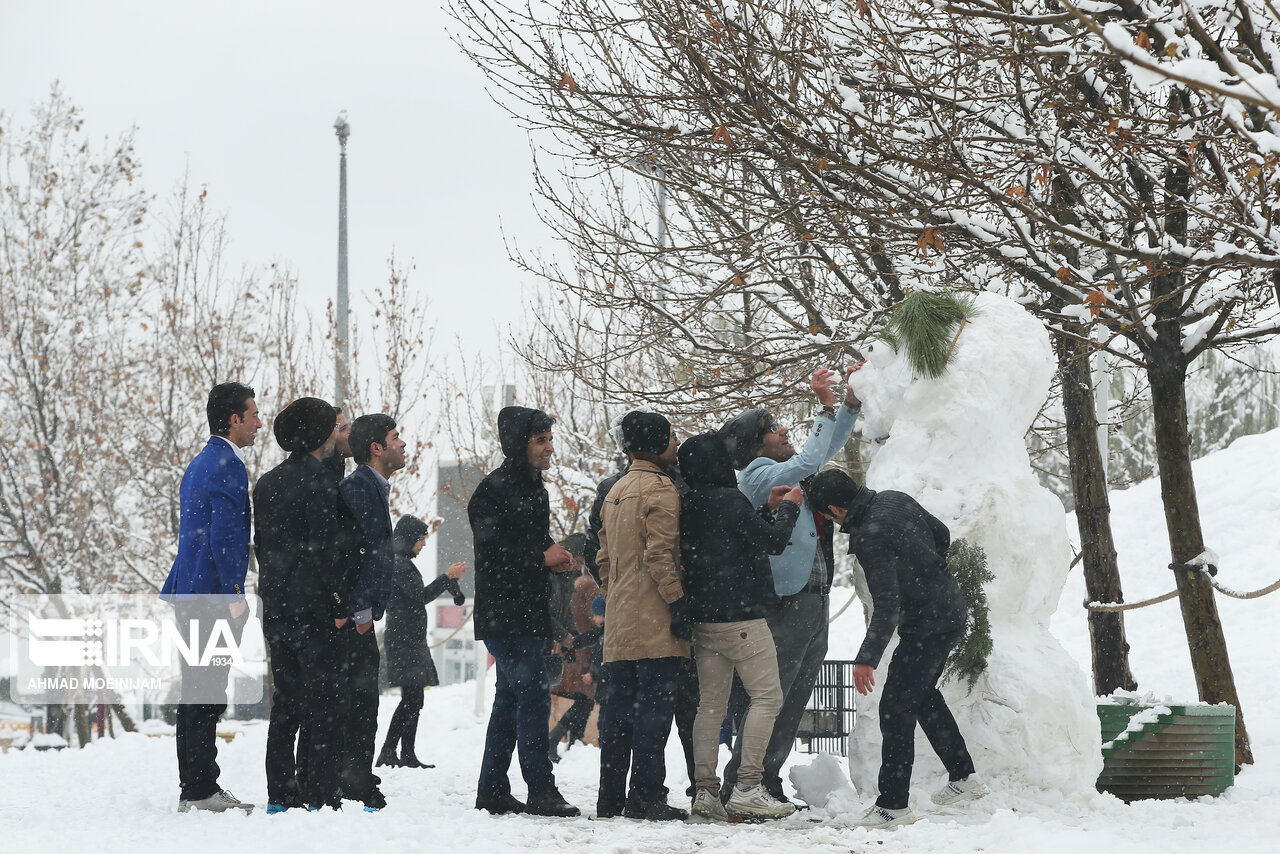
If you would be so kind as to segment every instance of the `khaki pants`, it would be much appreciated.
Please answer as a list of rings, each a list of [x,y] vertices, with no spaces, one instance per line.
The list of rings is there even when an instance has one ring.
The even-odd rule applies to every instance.
[[[720,780],[716,772],[720,729],[726,712],[735,668],[751,700],[741,733],[742,757],[736,780],[746,787],[761,783],[764,756],[782,700],[775,647],[768,625],[764,619],[729,623],[704,623],[695,625],[693,643],[699,681],[700,702],[693,730],[695,786],[719,793]]]

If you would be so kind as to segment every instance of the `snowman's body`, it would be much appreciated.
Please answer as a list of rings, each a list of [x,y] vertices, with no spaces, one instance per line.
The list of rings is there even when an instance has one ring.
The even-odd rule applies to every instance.
[[[904,356],[881,344],[869,352],[869,364],[853,376],[854,390],[864,402],[863,436],[878,442],[867,473],[867,485],[874,490],[894,489],[909,494],[949,527],[953,541],[963,538],[984,548],[994,579],[986,585],[993,646],[988,669],[970,689],[964,680],[941,685],[980,773],[996,788],[1026,785],[1066,793],[1092,789],[1101,767],[1099,726],[1087,677],[1048,630],[1070,566],[1063,504],[1035,480],[1023,437],[1046,397],[1055,363],[1044,328],[1016,303],[990,292],[977,297],[978,312],[960,333],[945,372],[937,379],[914,378]],[[855,730],[850,740],[849,763],[852,780],[864,797],[875,792],[881,753],[877,690],[859,699]],[[918,729],[913,789],[934,788],[946,779],[941,765]],[[895,636],[877,668],[876,684],[882,687],[896,641]]]

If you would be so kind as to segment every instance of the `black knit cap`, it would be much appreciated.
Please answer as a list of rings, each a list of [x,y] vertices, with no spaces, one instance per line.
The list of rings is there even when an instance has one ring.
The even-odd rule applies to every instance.
[[[657,455],[662,454],[668,448],[672,431],[670,421],[658,413],[638,411],[627,412],[622,421],[621,428],[625,451],[633,453],[647,453]]]
[[[297,452],[309,453],[324,445],[334,430],[338,409],[325,401],[314,397],[305,397],[295,400],[278,413],[273,424],[273,431],[277,441],[283,449],[292,453]]]

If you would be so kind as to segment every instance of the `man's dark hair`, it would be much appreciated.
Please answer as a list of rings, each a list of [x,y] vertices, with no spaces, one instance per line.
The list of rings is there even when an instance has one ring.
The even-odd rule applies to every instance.
[[[232,415],[244,415],[248,407],[248,402],[256,396],[252,388],[237,382],[228,382],[215,385],[211,390],[207,399],[206,414],[211,435],[224,436],[230,431],[230,420]]]
[[[536,434],[552,431],[557,419],[539,410],[531,418],[529,424],[529,433],[527,439],[531,439]]]
[[[861,488],[851,477],[842,470],[833,468],[822,471],[815,475],[805,489],[805,493],[807,504],[818,512],[827,512],[827,508],[833,505],[847,510],[852,504]]]
[[[360,416],[353,421],[350,432],[349,442],[355,462],[359,464],[367,463],[372,459],[371,445],[375,443],[385,447],[388,434],[397,427],[397,423],[391,416],[379,413]]]

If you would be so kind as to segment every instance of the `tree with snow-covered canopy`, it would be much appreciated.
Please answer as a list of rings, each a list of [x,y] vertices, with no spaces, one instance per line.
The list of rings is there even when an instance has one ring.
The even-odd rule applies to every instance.
[[[1190,562],[1204,551],[1186,441],[1185,380],[1190,365],[1207,351],[1246,345],[1276,332],[1276,253],[1268,119],[1257,109],[1232,110],[1194,86],[1141,77],[1111,53],[1119,31],[1154,58],[1217,50],[1224,64],[1245,52],[1268,57],[1277,26],[1261,2],[1075,4],[1100,31],[1054,0],[897,0],[742,2],[645,0],[600,4],[577,0],[512,7],[497,0],[455,0],[453,10],[468,31],[468,49],[523,121],[553,138],[562,168],[538,173],[544,211],[572,247],[575,270],[529,262],[592,308],[637,316],[616,339],[621,350],[664,354],[674,370],[644,378],[703,411],[785,397],[787,371],[858,349],[876,316],[910,289],[940,287],[1003,290],[1034,311],[1054,334],[1064,395],[1091,599],[1120,599],[1109,534],[1087,356],[1100,348],[1145,371],[1150,384],[1171,551],[1200,697],[1239,704],[1209,582]],[[651,227],[625,175],[667,195],[668,215]],[[1205,33],[1180,37],[1173,19],[1199,9]],[[1242,715],[1237,730],[1237,760],[1251,761]],[[1127,662],[1098,685],[1103,691],[1129,680]],[[1124,661],[1123,633],[1112,635],[1106,658]],[[1090,615],[1091,625],[1120,625],[1115,615]]]

